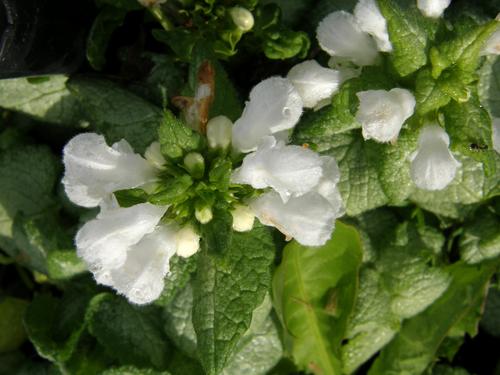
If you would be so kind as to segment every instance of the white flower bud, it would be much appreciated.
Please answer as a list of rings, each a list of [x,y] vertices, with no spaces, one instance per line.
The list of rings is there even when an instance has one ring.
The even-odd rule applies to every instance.
[[[450,142],[449,137],[441,127],[433,124],[424,127],[420,132],[417,151],[410,157],[411,161],[411,168],[410,170],[412,179],[417,187],[426,190],[442,190],[454,179],[457,170],[462,164],[456,160],[451,153],[448,148]]]
[[[379,142],[387,142],[396,140],[403,124],[413,113],[415,105],[415,99],[412,93],[406,89],[394,88],[389,91],[381,90],[369,90],[356,93],[360,102],[356,117],[357,121],[361,123],[363,136],[366,140],[373,139]]]
[[[199,245],[200,237],[196,232],[192,226],[188,225],[180,229],[176,234],[176,252],[178,256],[185,257],[189,257],[196,253],[199,249]]]
[[[250,231],[253,228],[255,216],[251,209],[247,206],[241,205],[235,205],[233,210],[231,212],[233,219],[232,227],[235,231],[242,232]]]
[[[500,118],[493,118],[492,121],[492,139],[493,147],[496,152],[500,154]]]
[[[206,224],[210,222],[212,220],[213,216],[212,210],[209,206],[205,206],[205,207],[195,209],[195,216],[198,221],[202,224]]]
[[[359,0],[354,10],[354,16],[361,30],[373,36],[379,50],[385,52],[391,52],[393,48],[389,38],[387,27],[387,23],[385,19],[382,15],[378,6],[375,0]]]
[[[230,14],[233,21],[238,28],[244,32],[246,32],[252,29],[254,25],[254,18],[251,12],[245,8],[237,6],[230,9]]]
[[[367,34],[360,29],[353,15],[344,11],[337,11],[330,14],[321,21],[317,29],[317,39],[322,49],[332,56],[337,56],[344,57],[349,59],[359,66],[375,65],[378,55],[378,51],[374,40]]]
[[[148,161],[155,167],[159,169],[163,169],[166,162],[166,160],[161,152],[161,147],[159,142],[153,142],[146,150],[144,155],[147,161]]]
[[[225,116],[221,115],[213,118],[208,121],[207,126],[207,134],[208,144],[210,148],[215,149],[221,149],[226,150],[231,143],[232,134],[232,130],[233,124],[230,119]]]
[[[430,18],[437,18],[441,17],[444,11],[450,4],[452,0],[417,0],[417,6],[423,15]]]
[[[334,93],[338,91],[339,87],[342,82],[340,73],[335,70],[322,67],[314,60],[308,60],[294,66],[289,72],[287,77],[292,83],[301,97],[305,108],[313,108],[322,100],[330,98]]]

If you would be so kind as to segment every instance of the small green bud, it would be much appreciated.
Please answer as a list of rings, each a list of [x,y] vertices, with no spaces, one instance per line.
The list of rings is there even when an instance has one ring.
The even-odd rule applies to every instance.
[[[203,177],[205,170],[205,163],[204,159],[202,155],[196,152],[189,152],[184,158],[184,165],[186,169],[190,174],[194,178],[199,179]]]
[[[224,150],[228,148],[231,142],[232,134],[232,130],[233,124],[230,119],[225,116],[220,115],[213,118],[207,123],[207,136],[209,147],[213,149],[220,149]]]
[[[234,23],[238,28],[244,32],[246,32],[252,29],[254,25],[254,18],[251,12],[245,8],[237,6],[230,9],[230,14]]]
[[[210,222],[212,220],[213,216],[213,215],[212,211],[210,207],[203,207],[205,208],[195,210],[195,216],[198,221],[202,224],[206,224]]]

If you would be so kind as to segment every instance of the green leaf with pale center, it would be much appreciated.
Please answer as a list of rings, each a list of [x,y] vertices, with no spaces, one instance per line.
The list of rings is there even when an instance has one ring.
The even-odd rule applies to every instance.
[[[500,220],[498,216],[489,211],[487,207],[479,208],[477,214],[465,224],[463,233],[460,239],[459,245],[461,257],[464,261],[470,264],[476,264],[489,259],[497,257],[500,253]]]
[[[276,270],[273,280],[273,298],[276,310],[287,333],[286,342],[296,364],[305,370],[318,374],[330,375],[341,374],[340,347],[346,328],[349,316],[353,308],[357,286],[358,272],[362,258],[361,244],[356,230],[337,221],[331,240],[321,247],[307,247],[294,242],[285,247],[281,264]]]

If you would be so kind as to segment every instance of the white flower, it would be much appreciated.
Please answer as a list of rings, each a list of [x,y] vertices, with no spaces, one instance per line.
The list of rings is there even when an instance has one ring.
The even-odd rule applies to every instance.
[[[457,170],[461,164],[453,156],[449,150],[449,137],[443,129],[437,125],[428,125],[423,128],[419,136],[417,151],[411,157],[411,177],[417,187],[426,190],[442,190],[454,179]]]
[[[499,55],[500,53],[500,30],[497,30],[492,34],[486,42],[481,52],[481,55]]]
[[[156,180],[156,171],[154,167],[139,155],[134,153],[130,145],[124,139],[110,147],[107,145],[103,136],[92,133],[85,133],[76,136],[70,140],[64,148],[63,155],[63,160],[65,168],[65,175],[62,181],[67,195],[72,202],[84,207],[94,207],[99,205],[101,201],[117,190],[137,187]]]
[[[163,169],[165,164],[166,164],[166,160],[161,152],[160,142],[153,142],[146,150],[144,155],[146,160],[151,163],[154,167],[160,170]]]
[[[157,225],[168,208],[153,205],[148,203],[145,203],[126,208],[120,207],[108,210],[102,210],[96,218],[87,222],[77,233],[75,241],[78,255],[87,263],[89,270],[93,272],[97,282],[114,288],[134,303],[147,303],[158,297],[163,288],[163,278],[168,271],[168,260],[175,251],[175,241],[171,240],[174,232],[169,228]],[[152,279],[153,283],[144,282]],[[161,260],[162,264],[154,264]],[[165,233],[169,234],[163,237]]]
[[[289,238],[294,238],[300,243],[307,246],[321,246],[329,239],[334,228],[335,219],[344,214],[344,209],[340,195],[336,186],[340,176],[338,168],[334,159],[330,157],[321,157],[322,165],[324,169],[323,176],[318,183],[309,192],[297,197],[292,197],[285,202],[281,198],[279,194],[273,191],[265,193],[250,203],[250,207],[254,210],[255,214],[264,225],[274,226]]]
[[[417,6],[424,16],[431,18],[437,18],[441,17],[444,11],[450,4],[452,0],[417,0]]]
[[[320,101],[331,97],[334,93],[338,91],[339,87],[342,82],[342,77],[339,71],[322,67],[314,60],[308,60],[294,66],[288,73],[287,77],[292,83],[301,97],[305,108],[314,108]]]
[[[235,183],[247,184],[257,189],[261,189],[271,187],[278,192],[284,202],[291,196],[299,196],[305,194],[317,185],[322,175],[322,163],[319,155],[308,149],[299,146],[289,145],[285,146],[284,142],[277,142],[274,137],[265,137],[263,141],[256,151],[246,156],[241,167],[233,172],[231,180]]]
[[[235,231],[242,232],[250,231],[253,228],[255,216],[251,209],[247,206],[241,205],[235,205],[233,210],[231,212],[233,220],[232,226]]]
[[[321,48],[331,55],[348,58],[356,64],[360,66],[372,65],[376,62],[378,55],[378,51],[374,40],[366,33],[361,30],[353,15],[344,11],[337,11],[330,14],[321,21],[317,29],[317,38]]]
[[[500,153],[500,118],[493,118],[492,121],[492,142],[494,150],[498,153]]]
[[[393,48],[389,38],[387,27],[387,23],[385,19],[382,15],[378,6],[375,0],[359,0],[354,10],[354,16],[361,30],[373,36],[379,50],[385,52],[391,52]]]
[[[412,93],[406,89],[394,88],[389,91],[381,90],[369,90],[356,93],[360,102],[356,117],[357,121],[361,123],[362,127],[362,134],[365,139],[373,139],[379,142],[388,142],[397,139],[402,126],[406,119],[412,116],[415,105],[415,99]]]
[[[293,128],[299,119],[302,113],[302,101],[297,91],[289,80],[279,77],[271,77],[261,82],[253,88],[250,94],[250,99],[246,104],[242,116],[235,122],[232,135],[233,147],[237,150],[243,152],[247,152],[255,150],[263,137],[269,135],[285,130]]]

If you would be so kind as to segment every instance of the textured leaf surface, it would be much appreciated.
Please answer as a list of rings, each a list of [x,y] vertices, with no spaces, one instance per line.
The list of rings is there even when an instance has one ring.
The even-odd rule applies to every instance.
[[[124,366],[122,367],[112,368],[105,371],[100,374],[103,375],[170,375],[170,373],[166,371],[157,371],[150,369],[137,368],[132,366]]]
[[[485,209],[479,209],[478,213],[464,226],[464,232],[461,237],[459,243],[461,258],[466,262],[472,264],[476,264],[488,259],[494,258],[500,254],[500,220],[497,216]]]
[[[84,109],[86,114],[99,132],[104,134],[109,143],[113,143],[125,138],[132,146],[136,152],[143,152],[157,137],[157,129],[162,119],[162,114],[160,109],[112,82],[100,79],[82,78],[74,78],[67,82],[68,88]]]
[[[500,117],[500,59],[496,56],[489,56],[479,71],[479,75],[478,92],[480,101],[488,110],[493,117]]]
[[[416,71],[427,63],[427,52],[430,40],[433,39],[437,28],[437,23],[423,16],[416,6],[415,0],[377,0],[381,12],[387,21],[387,26],[389,34],[389,38],[393,46],[393,50],[389,57],[396,70],[401,76],[405,76]]]
[[[26,333],[24,328],[22,319],[28,303],[27,301],[7,296],[8,297],[0,297],[0,353],[3,353],[15,350],[23,343],[26,338]]]
[[[168,360],[169,346],[162,330],[161,323],[161,310],[155,306],[147,306],[141,307],[130,305],[125,299],[109,294],[101,294],[93,298],[87,312],[86,320],[88,321],[90,333],[106,348],[109,354],[120,360],[121,364],[129,364],[144,367],[153,367],[161,370],[166,367]]]
[[[337,221],[331,240],[321,247],[306,247],[294,242],[285,247],[281,265],[276,270],[273,281],[273,298],[276,310],[288,334],[290,347],[286,348],[292,353],[295,363],[303,369],[319,374],[332,375],[341,373],[340,344],[344,335],[349,315],[353,307],[357,284],[358,271],[361,261],[361,244],[356,230]]]
[[[478,267],[465,265],[461,263],[457,263],[449,267],[449,271],[452,277],[451,283],[447,291],[425,311],[404,323],[401,330],[395,338],[381,353],[369,371],[370,375],[382,374],[386,375],[399,374],[413,374],[422,373],[428,365],[432,362],[440,344],[451,328],[472,308],[484,297],[488,282],[496,267],[494,263],[483,265]]]
[[[250,375],[260,375],[267,374],[270,369],[279,361],[283,354],[282,345],[278,334],[278,330],[273,320],[270,315],[272,308],[271,299],[267,295],[263,303],[254,311],[249,329],[241,338],[237,345],[233,354],[221,374],[224,375],[237,375],[241,374]]]
[[[393,220],[384,219],[384,224],[371,224],[368,234],[374,250],[373,260],[364,265],[360,274],[359,291],[357,301],[347,329],[346,342],[342,349],[343,369],[348,373],[352,372],[390,341],[399,330],[402,320],[418,314],[436,300],[448,288],[449,278],[441,268],[428,265],[440,250],[444,241],[442,235],[429,227],[418,229],[407,223],[400,224],[394,229]],[[379,220],[379,216],[376,212],[366,214],[365,221]],[[379,239],[379,233],[390,233],[387,239]]]
[[[244,233],[234,233],[231,246],[221,252],[214,249],[204,249],[199,255],[198,270],[194,285],[194,295],[193,322],[197,337],[198,347],[198,355],[208,375],[219,373],[224,367],[240,338],[250,326],[253,309],[260,305],[271,282],[270,267],[273,260],[275,247],[269,229],[260,225],[255,225],[252,231]]]
[[[78,101],[74,98],[66,87],[68,77],[63,75],[55,75],[38,79],[28,78],[19,78],[0,80],[0,107],[24,113],[38,119],[46,122],[77,127],[84,121],[83,112]]]
[[[20,254],[13,248],[11,239],[13,234],[13,221],[17,214],[21,213],[27,216],[39,214],[54,204],[52,193],[59,173],[59,168],[55,158],[47,147],[41,146],[23,146],[25,147],[12,148],[0,154],[0,241],[4,250],[8,251],[14,257],[19,257],[19,262],[30,263],[29,254],[23,253],[21,248]]]

